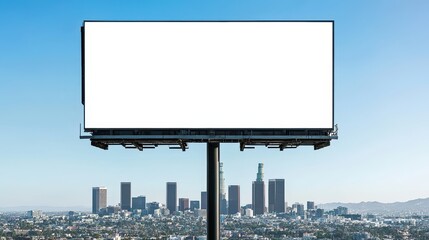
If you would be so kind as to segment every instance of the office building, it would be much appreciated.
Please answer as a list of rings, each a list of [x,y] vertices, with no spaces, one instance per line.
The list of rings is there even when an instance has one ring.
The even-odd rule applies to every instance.
[[[226,197],[225,181],[223,168],[223,164],[224,163],[220,162],[219,167],[219,194],[220,212],[222,214],[227,214],[228,212],[227,207],[228,209],[228,203]]]
[[[30,218],[39,218],[43,216],[42,211],[40,210],[29,210],[31,211],[27,211],[26,216]]]
[[[303,218],[304,218],[305,215],[304,206],[305,205],[297,203],[296,206],[297,215]]]
[[[208,192],[205,191],[201,192],[201,209],[207,209],[207,193]]]
[[[246,209],[245,210],[245,215],[249,217],[253,217],[254,213],[252,209],[248,208]]]
[[[268,186],[268,212],[272,213],[276,211],[274,211],[275,199],[276,187],[275,182],[276,184],[275,180],[271,179],[269,179]]]
[[[138,209],[142,210],[146,209],[146,197],[144,196],[140,196],[136,197],[133,197],[132,200],[132,209],[134,210]]]
[[[285,211],[285,180],[283,179],[271,179],[269,180],[268,193],[268,209],[270,213],[284,213]]]
[[[120,207],[118,206],[108,206],[105,210],[107,214],[116,214],[120,211]]]
[[[92,192],[92,213],[97,214],[99,213],[100,209],[108,207],[107,206],[107,188],[103,187],[93,187]]]
[[[166,205],[167,209],[169,209],[171,215],[172,214],[177,211],[177,183],[175,182],[167,182]]]
[[[189,198],[179,198],[179,211],[183,211],[182,212],[186,210],[189,210]]]
[[[307,201],[307,211],[310,211],[315,209],[315,206],[314,201]]]
[[[190,210],[193,211],[194,211],[200,208],[200,202],[197,200],[194,200],[190,201]]]
[[[160,204],[157,202],[152,202],[148,203],[148,214],[152,214],[153,215],[155,211],[156,210],[160,208]]]
[[[121,210],[125,210],[130,211],[131,209],[131,182],[121,182]]]
[[[263,170],[263,163],[259,163],[258,167],[258,171],[256,181],[253,182],[252,187],[252,204],[253,214],[256,215],[261,215],[265,213],[265,184],[263,180],[264,175]]]
[[[238,185],[230,185],[228,188],[228,205],[229,203],[228,210],[228,214],[235,214],[241,211],[240,204],[240,186]]]

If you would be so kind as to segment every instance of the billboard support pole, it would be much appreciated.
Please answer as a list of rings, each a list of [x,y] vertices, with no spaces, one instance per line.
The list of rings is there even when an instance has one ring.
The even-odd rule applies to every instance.
[[[207,145],[207,208],[207,240],[220,240],[220,225],[219,221],[220,217],[219,204],[219,164],[220,146],[220,142],[208,142]]]

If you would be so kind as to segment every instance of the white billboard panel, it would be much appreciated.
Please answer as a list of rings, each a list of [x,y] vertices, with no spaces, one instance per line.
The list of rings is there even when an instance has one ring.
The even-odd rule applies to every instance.
[[[204,129],[223,128],[255,129],[259,128],[302,129],[329,129],[333,127],[333,22],[287,22],[279,21],[235,22],[88,22],[84,22],[84,49],[83,54],[84,66],[84,103],[85,129],[142,128],[146,129],[185,128],[200,128]]]

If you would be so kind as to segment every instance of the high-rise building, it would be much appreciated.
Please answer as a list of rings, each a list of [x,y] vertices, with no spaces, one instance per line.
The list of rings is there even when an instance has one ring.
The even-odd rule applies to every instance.
[[[121,209],[130,211],[131,209],[131,182],[121,182]]]
[[[263,180],[263,175],[264,177],[263,170],[263,163],[259,163],[258,167],[258,171],[256,181],[253,182],[252,187],[252,203],[253,213],[256,215],[261,215],[265,213],[265,184]]]
[[[315,206],[314,201],[307,201],[307,211],[314,210],[315,208]]]
[[[281,213],[285,212],[285,180],[283,179],[271,179],[269,180],[268,193],[268,208],[269,212]]]
[[[263,163],[259,163],[258,166],[257,178],[256,181],[263,181],[264,176],[263,167]]]
[[[227,214],[228,212],[227,207],[228,209],[228,203],[226,197],[225,181],[223,168],[223,164],[224,163],[220,162],[219,169],[219,194],[220,212],[222,214]]]
[[[200,207],[200,201],[196,200],[192,200],[191,202],[190,200],[190,210],[194,211],[195,210],[199,209]]]
[[[202,191],[201,194],[201,209],[207,209],[207,193],[206,191]]]
[[[146,209],[146,197],[144,196],[139,196],[137,197],[133,197],[132,200],[132,209],[138,209],[142,210]]]
[[[305,215],[304,206],[305,205],[297,203],[296,207],[297,213],[297,215],[302,217],[303,219]]]
[[[268,186],[268,212],[272,213],[276,211],[274,211],[275,199],[276,187],[275,180],[271,179],[269,179]]]
[[[171,215],[172,214],[177,211],[177,183],[175,182],[167,182],[167,191],[166,198],[167,209],[169,209]]]
[[[96,214],[99,213],[100,209],[108,207],[107,206],[107,188],[103,187],[93,187],[92,192],[92,213]]]
[[[182,212],[189,209],[189,198],[179,198],[179,211],[183,211]]]
[[[230,185],[228,188],[228,205],[229,203],[228,210],[228,214],[235,214],[241,211],[240,204],[240,186],[238,185]]]

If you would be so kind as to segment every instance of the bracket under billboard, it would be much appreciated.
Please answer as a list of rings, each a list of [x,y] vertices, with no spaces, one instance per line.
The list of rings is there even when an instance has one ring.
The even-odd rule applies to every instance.
[[[280,151],[297,148],[299,146],[312,146],[317,150],[330,145],[330,141],[334,139],[338,139],[338,128],[336,124],[334,130],[292,130],[288,131],[282,130],[257,130],[253,131],[245,130],[210,130],[209,132],[202,130],[179,130],[175,131],[171,130],[162,132],[158,131],[124,130],[110,130],[94,131],[89,135],[80,135],[80,139],[90,139],[91,145],[106,150],[112,145],[117,145],[122,146],[127,149],[135,149],[142,151],[145,149],[153,149],[161,145],[168,145],[170,149],[178,149],[184,151],[189,148],[189,143],[206,143],[210,142],[229,143],[239,143],[239,150],[252,149],[256,146],[264,146],[271,149],[272,148],[279,149]]]

